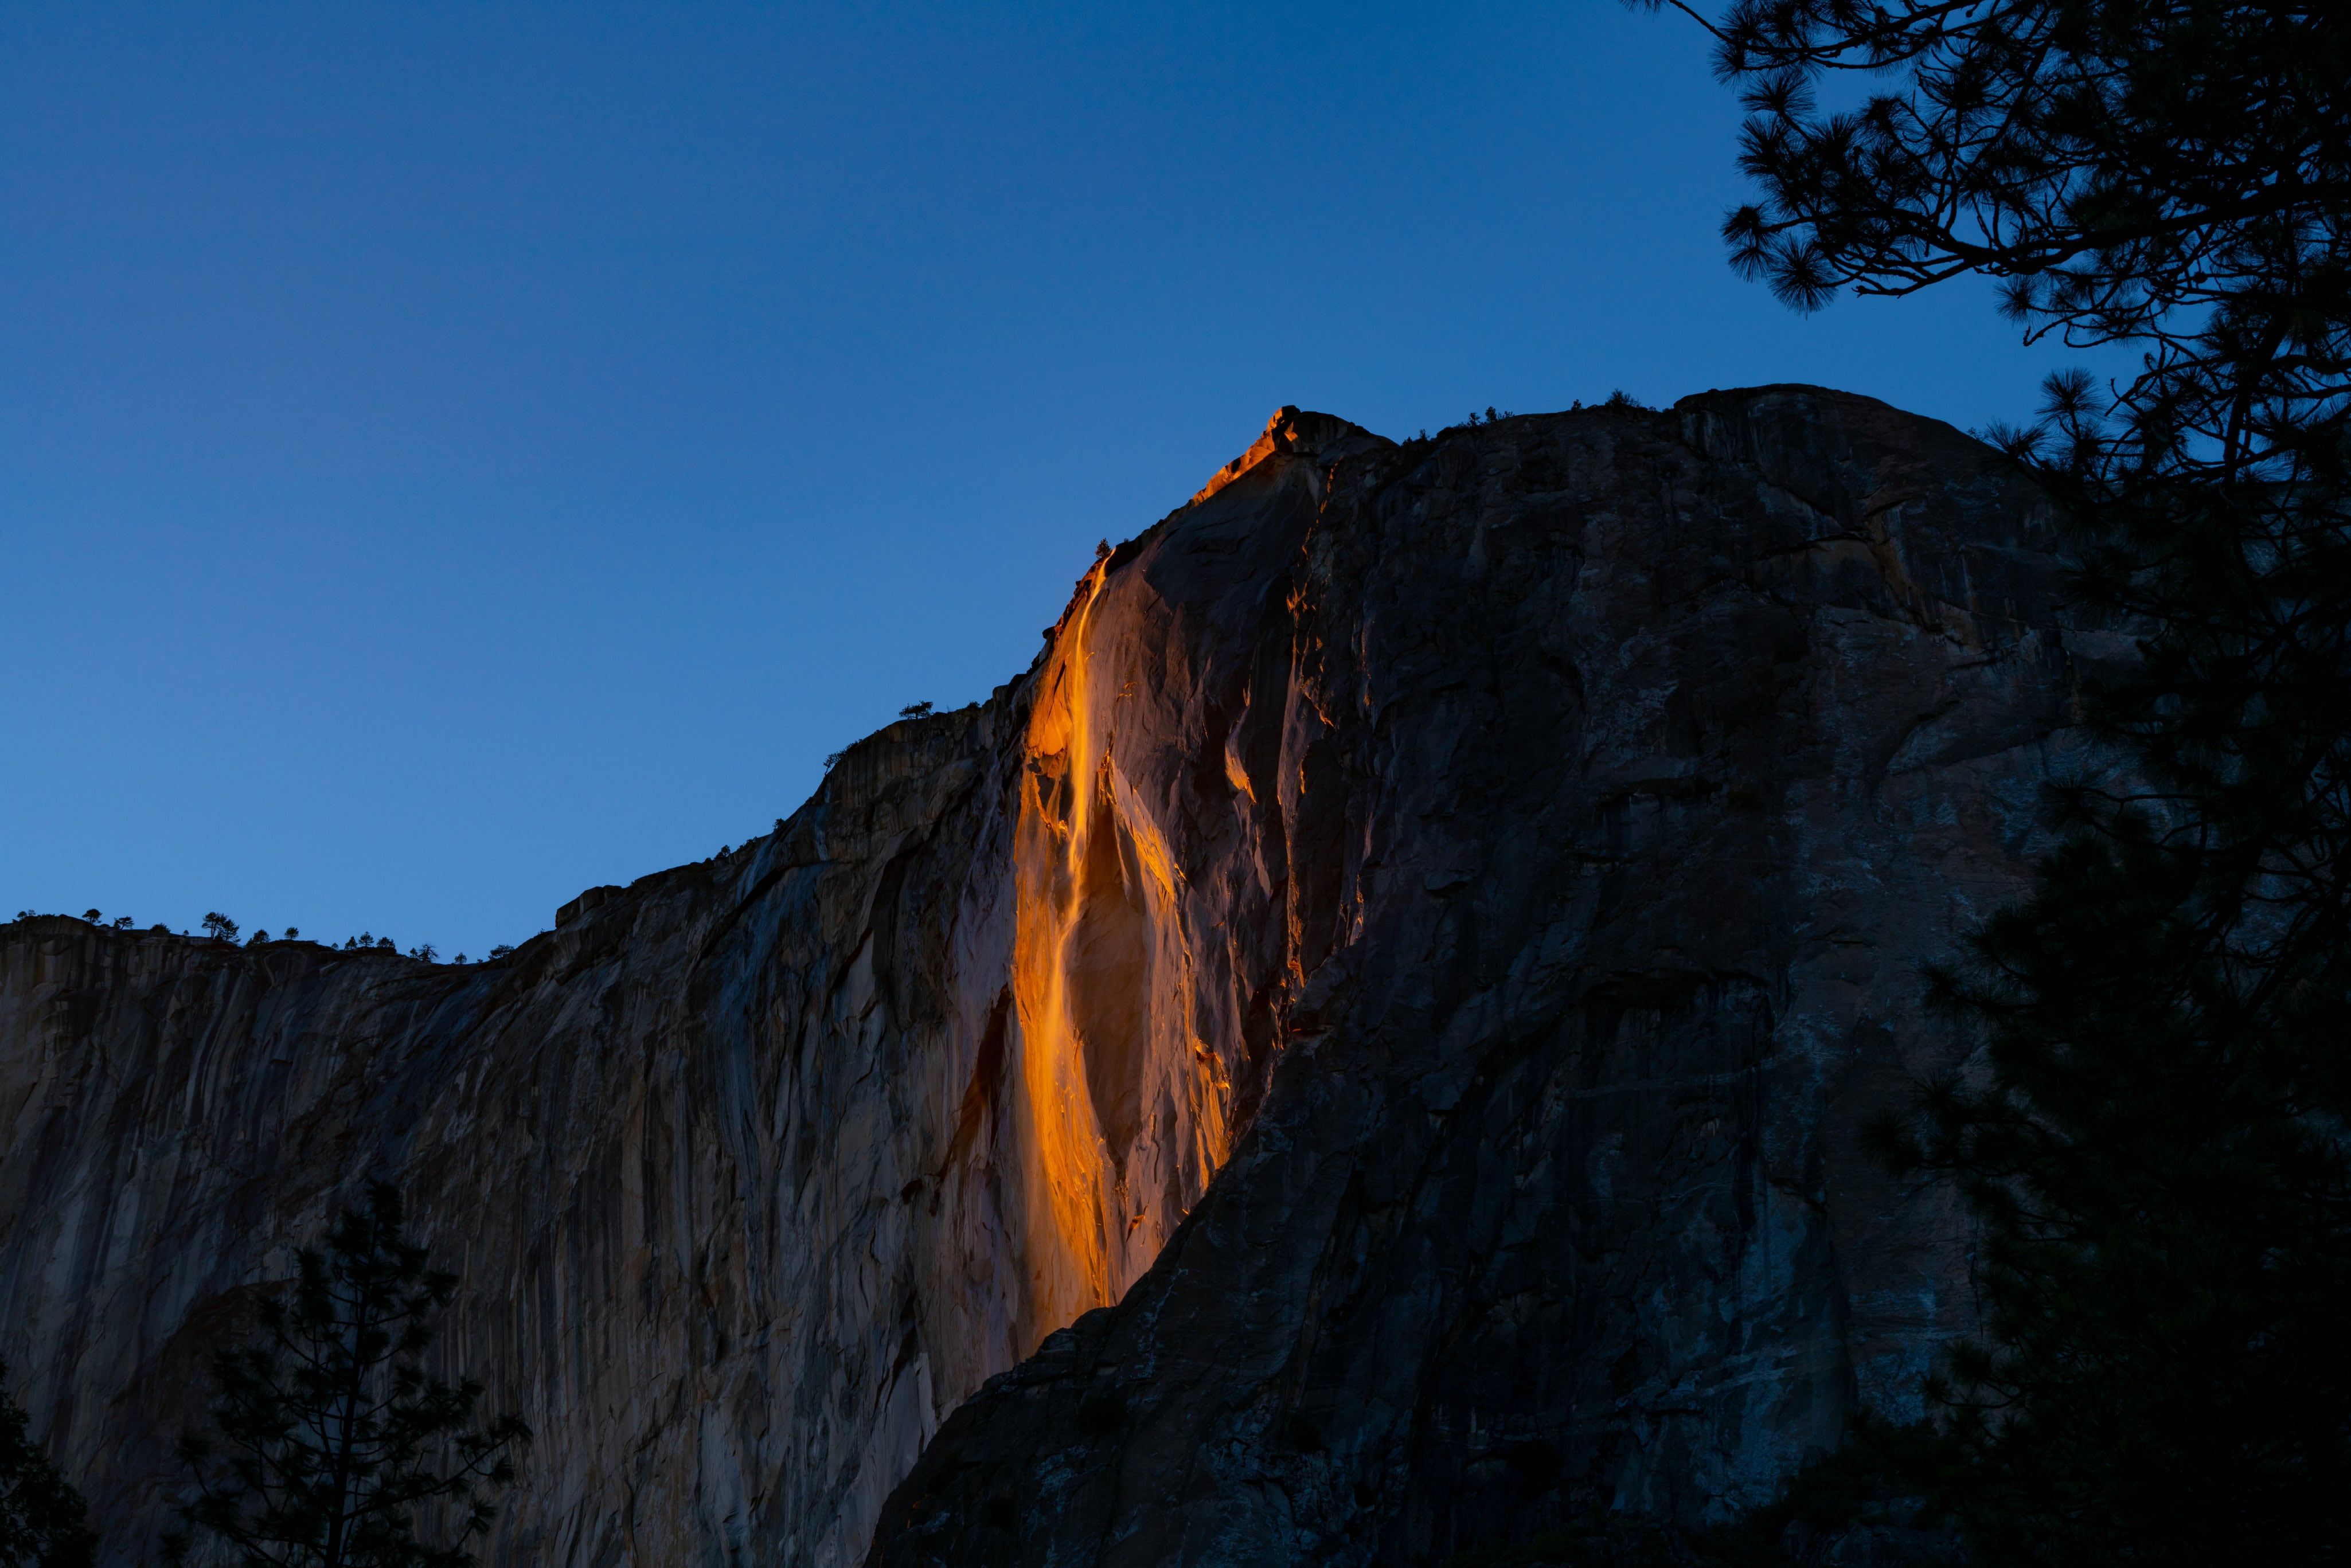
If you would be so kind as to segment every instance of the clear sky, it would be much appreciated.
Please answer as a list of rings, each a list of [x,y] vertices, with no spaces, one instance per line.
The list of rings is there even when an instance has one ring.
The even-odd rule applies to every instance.
[[[840,5],[14,4],[0,15],[0,916],[27,907],[194,926],[205,911],[336,940],[363,929],[451,954],[527,938],[581,886],[624,881],[763,832],[818,784],[823,757],[920,699],[961,706],[1024,669],[1098,539],[1128,538],[1180,502],[1290,402],[1404,436],[1490,405],[1532,413],[1625,390],[1655,403],[1710,387],[1806,380],[1867,392],[1968,427],[2029,412],[2040,375],[2069,356],[2020,348],[1977,288],[1794,317],[1726,267],[1715,226],[1742,189],[1732,162],[1738,110],[1688,23],[1593,0],[1468,6]]]

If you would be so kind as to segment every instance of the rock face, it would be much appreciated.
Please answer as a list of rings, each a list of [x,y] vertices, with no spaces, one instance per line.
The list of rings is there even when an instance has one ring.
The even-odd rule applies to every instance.
[[[2069,747],[2073,660],[2105,645],[2057,612],[2047,506],[1958,433],[1857,397],[1782,386],[1487,424],[1398,447],[1332,418],[1287,410],[1188,506],[1092,566],[1029,672],[974,709],[893,725],[852,749],[799,814],[743,852],[586,895],[508,960],[458,969],[286,943],[244,948],[37,917],[0,930],[0,1341],[38,1433],[95,1500],[112,1563],[144,1556],[171,1480],[170,1434],[198,1408],[201,1356],[369,1175],[398,1174],[422,1233],[466,1281],[438,1350],[538,1431],[492,1549],[506,1563],[1416,1563],[1610,1508],[1697,1521],[1758,1498],[1865,1404],[1901,1412],[1938,1345],[1971,1323],[1962,1219],[1944,1193],[1896,1186],[1857,1148],[1856,1129],[1964,1049],[1918,1009],[1918,967],[2024,884],[2038,783]]]
[[[1902,1415],[1938,1345],[1970,1323],[1963,1220],[1944,1192],[1896,1186],[1856,1145],[1858,1128],[1961,1051],[1919,1011],[1919,965],[1951,953],[1963,925],[2019,893],[2037,791],[2073,712],[2068,639],[2054,606],[2047,508],[1958,433],[1855,397],[1773,387],[1687,399],[1669,414],[1518,418],[1337,465],[1284,586],[1294,613],[1292,688],[1312,711],[1278,782],[1291,862],[1290,991],[1264,1103],[1232,1159],[1146,1276],[1113,1309],[1089,1313],[954,1414],[883,1513],[876,1563],[1417,1563],[1614,1509],[1695,1521],[1756,1500],[1865,1404]],[[1136,567],[1150,580],[1188,547],[1180,523]]]

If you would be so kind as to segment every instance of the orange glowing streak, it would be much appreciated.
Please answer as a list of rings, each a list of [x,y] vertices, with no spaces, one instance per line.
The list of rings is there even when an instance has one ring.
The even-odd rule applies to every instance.
[[[1129,793],[1110,754],[1112,716],[1095,705],[1112,695],[1098,680],[1088,644],[1106,582],[1107,562],[1098,562],[1058,632],[1029,722],[1015,846],[1016,925],[1012,971],[1027,1158],[1022,1162],[1030,1320],[1039,1336],[1116,1297],[1145,1270],[1227,1155],[1229,1087],[1215,1053],[1194,1035],[1192,967],[1179,917],[1181,873],[1147,810]],[[1103,919],[1141,923],[1132,957],[1104,968]],[[1106,1136],[1095,1094],[1112,1095],[1120,1147]],[[1073,975],[1087,965],[1087,1007],[1073,991]],[[1096,921],[1091,956],[1078,951],[1089,918]]]
[[[1070,1018],[1065,957],[1078,911],[1079,868],[1092,816],[1092,776],[1096,764],[1084,644],[1086,631],[1104,576],[1099,564],[1087,580],[1084,601],[1058,638],[1031,719],[1016,841],[1017,900],[1013,991],[1021,1036],[1021,1069],[1034,1150],[1027,1166],[1032,1313],[1043,1326],[1055,1326],[1110,1300],[1109,1271],[1101,1218],[1103,1208],[1102,1142],[1084,1078],[1080,1045]]]

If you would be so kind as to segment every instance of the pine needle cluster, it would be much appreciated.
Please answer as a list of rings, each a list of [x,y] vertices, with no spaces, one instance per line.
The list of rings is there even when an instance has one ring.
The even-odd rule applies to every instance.
[[[27,1434],[27,1416],[15,1402],[0,1398],[0,1568],[87,1568],[92,1558],[96,1537],[85,1527],[86,1505],[78,1491],[64,1479]],[[0,1384],[5,1383],[6,1364],[0,1362]]]

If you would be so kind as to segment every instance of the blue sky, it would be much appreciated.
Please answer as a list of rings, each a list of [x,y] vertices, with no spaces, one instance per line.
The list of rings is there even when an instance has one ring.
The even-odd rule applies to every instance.
[[[1531,413],[1625,390],[1656,403],[1708,387],[1804,380],[1862,391],[1969,427],[2023,412],[2063,350],[2022,350],[1975,287],[1795,317],[1725,267],[1715,225],[1742,190],[1731,162],[1738,112],[1688,24],[1593,0],[1482,6],[56,5],[0,9],[0,904],[194,925],[205,911],[336,940],[364,928],[450,954],[526,938],[581,886],[627,880],[762,832],[817,785],[823,757],[917,699],[960,706],[1022,670],[1094,545],[1147,527],[1293,402],[1401,436],[1492,405]]]

